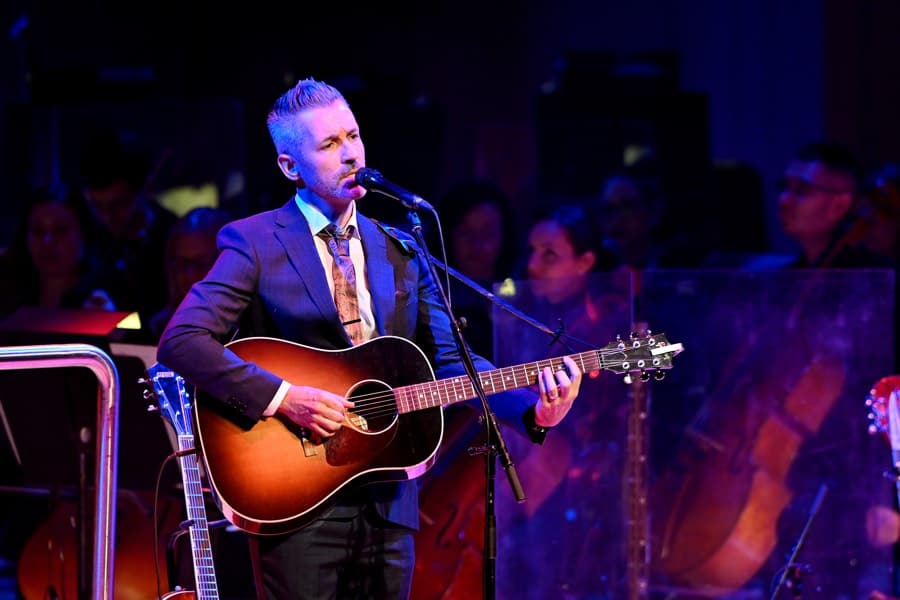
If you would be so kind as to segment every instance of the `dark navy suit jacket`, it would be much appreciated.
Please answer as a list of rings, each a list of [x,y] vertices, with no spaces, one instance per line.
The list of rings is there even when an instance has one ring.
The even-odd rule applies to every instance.
[[[265,212],[226,225],[218,234],[219,258],[206,277],[192,288],[163,333],[158,350],[158,361],[222,404],[222,409],[236,420],[252,423],[259,419],[279,387],[282,378],[240,358],[222,345],[236,337],[268,336],[327,350],[349,348],[351,344],[339,319],[325,273],[305,219],[293,199],[279,209]],[[421,251],[407,234],[384,226],[357,214],[378,335],[400,336],[415,342],[427,356],[438,379],[464,373],[447,315]],[[375,510],[388,521],[415,529],[418,525],[417,485],[410,481],[371,484]],[[537,399],[534,394],[523,389],[491,396],[491,406],[499,418],[530,434],[522,418]],[[478,372],[494,368],[487,360],[475,357]],[[530,435],[538,443],[543,438]]]

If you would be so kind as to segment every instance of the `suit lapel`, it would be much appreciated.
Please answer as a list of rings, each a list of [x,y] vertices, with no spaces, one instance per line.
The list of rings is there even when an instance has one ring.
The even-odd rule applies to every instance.
[[[282,245],[291,263],[299,276],[311,299],[323,317],[338,324],[337,311],[330,290],[313,238],[309,233],[309,225],[292,199],[277,212],[275,221],[277,226],[274,233]]]
[[[395,299],[394,266],[389,260],[385,236],[371,220],[357,213],[357,218],[366,259],[366,271],[368,284],[372,298],[373,308],[378,335],[386,335],[386,321],[395,312]]]

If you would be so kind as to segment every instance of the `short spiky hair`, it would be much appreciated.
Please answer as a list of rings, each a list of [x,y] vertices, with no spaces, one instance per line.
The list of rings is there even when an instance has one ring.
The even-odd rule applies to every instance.
[[[862,177],[862,168],[859,161],[851,149],[843,143],[830,140],[826,140],[809,143],[800,147],[797,151],[794,158],[804,162],[819,162],[827,169],[852,179],[854,188],[858,188]]]
[[[278,153],[294,148],[299,141],[296,137],[296,133],[292,120],[294,116],[306,109],[327,106],[336,101],[347,102],[339,90],[328,84],[311,78],[299,80],[296,85],[286,92],[276,100],[267,117],[267,126],[272,140]]]

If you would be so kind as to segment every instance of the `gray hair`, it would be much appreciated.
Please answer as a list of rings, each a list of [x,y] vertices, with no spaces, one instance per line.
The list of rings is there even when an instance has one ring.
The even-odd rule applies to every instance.
[[[347,103],[341,92],[329,84],[311,78],[307,78],[299,81],[290,89],[277,99],[267,117],[267,126],[272,140],[278,152],[282,152],[296,147],[300,141],[297,137],[297,132],[293,125],[293,117],[306,109],[327,106],[337,101]]]

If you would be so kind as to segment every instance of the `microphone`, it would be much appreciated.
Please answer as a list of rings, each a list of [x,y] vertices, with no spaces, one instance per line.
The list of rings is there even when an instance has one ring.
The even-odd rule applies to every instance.
[[[360,168],[355,175],[355,180],[356,184],[370,191],[374,191],[379,192],[400,202],[409,210],[417,211],[421,208],[430,211],[434,212],[434,208],[425,200],[419,196],[393,183],[386,180],[379,171],[368,168]]]

